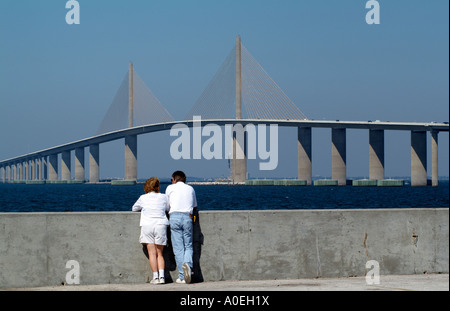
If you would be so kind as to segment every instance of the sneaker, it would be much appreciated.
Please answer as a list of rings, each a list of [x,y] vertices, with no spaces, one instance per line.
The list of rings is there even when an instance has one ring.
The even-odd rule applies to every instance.
[[[183,267],[184,275],[184,281],[188,284],[190,284],[191,280],[191,269],[189,265],[185,264],[183,264],[182,269]]]
[[[159,279],[154,279],[150,281],[150,284],[160,284],[160,283]]]
[[[159,280],[159,284],[165,284],[165,278],[164,277],[160,277]]]
[[[176,281],[176,283],[181,284],[186,284],[185,280],[182,280],[178,278]]]

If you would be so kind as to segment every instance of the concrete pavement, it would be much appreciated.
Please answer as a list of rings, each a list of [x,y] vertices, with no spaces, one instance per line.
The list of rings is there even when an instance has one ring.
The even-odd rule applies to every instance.
[[[115,284],[93,285],[74,285],[42,287],[38,287],[3,289],[0,290],[19,291],[187,291],[191,292],[198,291],[215,291],[244,292],[253,291],[257,292],[272,291],[449,291],[449,274],[419,274],[415,275],[380,275],[380,284],[376,285],[367,285],[365,277],[335,278],[299,279],[275,280],[239,281],[230,281],[208,282],[193,284],[176,284],[152,285],[148,283],[134,284]]]

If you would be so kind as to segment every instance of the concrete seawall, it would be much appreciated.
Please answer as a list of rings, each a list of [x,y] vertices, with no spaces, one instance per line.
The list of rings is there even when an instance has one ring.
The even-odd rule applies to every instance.
[[[200,262],[204,281],[233,280],[254,280],[323,277],[363,276],[367,272],[366,263],[369,259],[379,261],[381,275],[398,274],[449,273],[449,208],[433,209],[421,209],[335,210],[255,211],[200,211],[200,224],[204,237]],[[84,213],[0,213],[0,288],[60,285],[74,268],[70,261],[76,261],[79,265],[79,284],[93,284],[146,283],[150,274],[149,264],[138,241],[139,233],[139,213],[125,212]]]

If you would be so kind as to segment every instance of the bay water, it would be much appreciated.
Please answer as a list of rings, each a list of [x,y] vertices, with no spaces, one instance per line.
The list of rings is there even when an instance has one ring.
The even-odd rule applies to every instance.
[[[439,181],[439,187],[412,187],[408,185],[400,187],[313,186],[272,186],[218,185],[193,185],[196,192],[199,210],[281,210],[304,209],[369,209],[392,208],[434,208],[449,207],[449,180]],[[11,212],[90,212],[113,211],[131,211],[132,206],[140,195],[144,194],[144,185],[140,183],[130,186],[119,186],[108,184],[53,184],[33,185],[0,183],[0,213]],[[160,192],[164,193],[168,183],[162,183]]]

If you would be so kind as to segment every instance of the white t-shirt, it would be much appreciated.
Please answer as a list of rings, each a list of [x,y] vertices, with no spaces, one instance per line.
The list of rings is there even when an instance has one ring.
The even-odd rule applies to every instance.
[[[172,184],[167,187],[165,192],[169,200],[170,207],[169,214],[175,212],[179,212],[192,214],[194,207],[197,207],[197,203],[195,191],[192,186],[186,184],[180,181],[175,184]]]
[[[137,212],[141,211],[140,226],[152,226],[160,224],[165,225],[170,225],[166,216],[166,211],[169,211],[169,204],[168,197],[164,194],[151,192],[140,196],[140,197],[132,207],[132,211]]]

